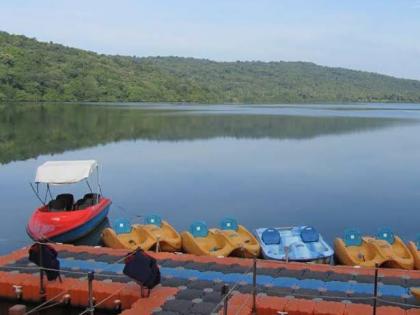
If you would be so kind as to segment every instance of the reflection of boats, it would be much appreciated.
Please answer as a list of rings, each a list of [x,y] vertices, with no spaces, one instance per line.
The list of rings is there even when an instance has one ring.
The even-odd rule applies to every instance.
[[[228,240],[233,248],[235,248],[231,254],[232,256],[249,257],[255,257],[259,256],[260,252],[260,246],[256,238],[246,228],[241,225],[237,224],[236,220],[230,218],[226,218],[221,221],[220,225],[220,229],[222,233]]]
[[[420,233],[417,237],[417,238],[416,242],[410,242],[408,243],[408,247],[410,251],[413,256],[414,260],[414,265],[415,269],[420,270]]]
[[[350,265],[357,265],[369,267],[373,267],[376,265],[384,267],[407,269],[412,269],[414,264],[414,259],[407,247],[399,237],[394,235],[392,231],[388,228],[384,228],[379,230],[376,238],[370,237],[362,237],[360,232],[356,230],[346,230],[343,239],[339,238],[335,239],[335,250],[337,259],[341,264]]]
[[[324,241],[322,237],[313,227],[307,226],[294,226],[296,227],[273,228],[260,228],[256,230],[257,237],[260,243],[263,257],[268,259],[309,262],[330,263],[334,253],[331,247]]]
[[[203,256],[229,256],[233,249],[233,248],[224,235],[219,230],[215,229],[209,230],[205,222],[201,221],[198,221],[191,224],[189,231],[185,231],[181,233],[182,241],[182,246],[185,251],[192,254]]]
[[[49,161],[38,167],[35,180],[37,197],[44,204],[32,214],[27,226],[27,232],[29,236],[35,240],[45,239],[60,242],[71,242],[84,236],[93,230],[106,218],[111,204],[111,200],[100,195],[100,191],[99,180],[97,183],[98,191],[93,194],[88,179],[94,172],[98,173],[98,166],[96,161],[92,160],[85,161]],[[52,197],[51,186],[77,183],[85,180],[91,192],[75,202],[73,195],[68,193],[56,195],[56,199]],[[44,200],[41,199],[39,192],[39,183],[46,184],[46,192]],[[50,196],[51,200],[47,203],[47,196]]]
[[[112,248],[125,248],[134,250],[135,249],[140,248],[144,250],[149,250],[153,248],[160,251],[176,251],[181,249],[181,237],[171,225],[167,222],[162,220],[159,216],[153,215],[145,218],[145,225],[135,224],[131,225],[129,219],[121,218],[114,221],[113,228],[105,228],[102,233],[102,239],[105,245]]]

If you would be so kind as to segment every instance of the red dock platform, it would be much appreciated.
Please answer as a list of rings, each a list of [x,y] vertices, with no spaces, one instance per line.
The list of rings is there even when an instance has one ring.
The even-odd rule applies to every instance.
[[[88,288],[87,273],[94,270],[93,293],[97,308],[112,309],[120,307],[123,315],[156,314],[164,315],[187,314],[217,314],[222,312],[222,286],[227,283],[231,293],[228,302],[228,314],[251,314],[253,306],[253,259],[200,257],[186,254],[158,253],[148,253],[159,261],[162,277],[161,285],[153,289],[149,297],[142,299],[139,286],[121,273],[123,266],[121,262],[127,251],[99,247],[64,245],[53,245],[59,255],[63,281],[45,282],[45,299],[51,302],[66,301],[76,307],[88,307]],[[298,263],[285,263],[263,260],[257,260],[256,293],[256,314],[279,314],[285,312],[290,315],[298,314],[343,315],[371,315],[373,310],[373,294],[374,270],[341,266],[321,265]],[[420,304],[410,293],[410,287],[420,287],[420,272],[391,269],[380,269],[379,274],[377,302],[377,315],[420,315]],[[39,268],[28,261],[28,248],[23,248],[0,258],[0,298],[15,300],[19,294],[22,301],[41,302]]]

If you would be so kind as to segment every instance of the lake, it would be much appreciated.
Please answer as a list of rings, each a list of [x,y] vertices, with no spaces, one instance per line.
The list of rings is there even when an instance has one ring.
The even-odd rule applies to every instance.
[[[25,228],[29,216],[39,203],[28,184],[33,180],[37,166],[48,160],[97,159],[100,163],[103,193],[114,201],[109,217],[111,221],[116,217],[129,216],[135,222],[141,221],[140,216],[154,213],[159,214],[180,230],[187,229],[194,220],[205,220],[211,228],[225,216],[233,217],[248,228],[302,224],[313,225],[331,242],[348,227],[357,227],[365,234],[374,234],[379,227],[388,226],[406,240],[413,239],[420,230],[420,104],[306,105],[194,105],[157,104],[0,104],[0,196],[2,201],[0,227],[0,254],[29,243]],[[80,242],[97,243],[100,234],[99,230]],[[82,184],[70,188],[72,193],[81,194],[86,187]],[[54,193],[63,192],[62,188],[54,187]]]

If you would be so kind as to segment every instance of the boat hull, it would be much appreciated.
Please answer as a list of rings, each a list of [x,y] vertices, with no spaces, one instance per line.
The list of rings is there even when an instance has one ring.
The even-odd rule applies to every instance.
[[[395,240],[393,244],[389,244],[387,241],[381,240],[371,237],[362,237],[362,243],[358,246],[347,246],[342,238],[337,238],[334,243],[337,260],[340,264],[354,266],[373,267],[377,266],[391,268],[404,269],[409,270],[414,268],[414,259],[408,248],[398,236],[395,236]]]
[[[255,231],[256,236],[261,246],[262,255],[264,259],[284,261],[306,262],[313,263],[319,263],[330,264],[333,260],[334,252],[330,246],[326,243],[320,235],[318,241],[309,243],[303,242],[300,236],[301,231],[307,226],[295,226],[297,227],[285,228],[273,228],[279,232],[281,241],[277,244],[273,244],[267,245],[263,240],[262,235],[267,228],[260,228]]]
[[[410,251],[414,258],[414,261],[415,269],[420,270],[420,250],[419,250],[414,242],[409,242],[408,245],[408,247]]]
[[[110,199],[102,198],[98,204],[92,206],[82,210],[71,211],[51,212],[45,211],[45,207],[38,208],[32,216],[27,226],[27,234],[34,240],[46,239],[54,242],[69,243],[81,238],[88,234],[92,231],[107,217],[111,203]]]

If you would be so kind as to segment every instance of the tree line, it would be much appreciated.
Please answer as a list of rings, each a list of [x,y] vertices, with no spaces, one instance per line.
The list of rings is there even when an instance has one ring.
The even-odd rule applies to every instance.
[[[420,102],[420,81],[400,79],[378,74],[337,68],[325,67],[305,62],[262,62],[256,61],[218,62],[202,59],[174,57],[133,57],[105,55],[52,43],[39,42],[35,39],[0,32],[0,100],[35,101],[115,101],[162,102],[231,103],[359,102]]]

